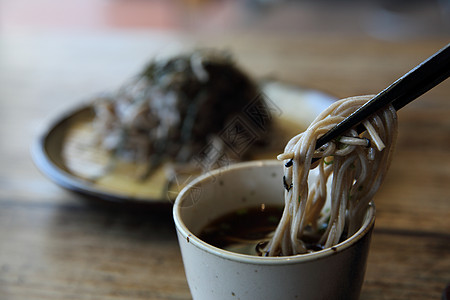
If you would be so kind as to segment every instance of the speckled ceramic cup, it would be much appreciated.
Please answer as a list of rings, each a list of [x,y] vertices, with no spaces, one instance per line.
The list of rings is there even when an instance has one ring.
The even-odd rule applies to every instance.
[[[241,208],[266,204],[283,204],[282,165],[279,161],[258,161],[238,164],[213,171],[196,179],[180,192],[174,206],[174,219],[188,283],[194,300],[235,300],[314,299],[358,299],[363,282],[371,235],[375,218],[375,210],[373,206],[368,207],[368,211],[359,231],[343,242],[334,247],[309,254],[284,257],[262,257],[239,254],[217,248],[204,242],[196,236],[206,224],[224,214]]]

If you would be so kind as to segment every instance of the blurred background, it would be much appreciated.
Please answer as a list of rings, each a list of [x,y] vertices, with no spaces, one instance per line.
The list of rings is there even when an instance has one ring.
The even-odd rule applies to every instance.
[[[213,32],[217,33],[241,31],[275,33],[280,32],[296,34],[357,34],[368,35],[383,39],[401,39],[431,36],[448,36],[450,32],[450,0],[342,0],[338,1],[328,0],[299,0],[295,1],[281,0],[168,0],[85,0],[69,1],[47,0],[1,0],[0,5],[0,13],[1,31],[3,35],[21,31],[88,30],[106,30],[147,29],[177,31],[196,33]]]
[[[356,93],[371,93],[383,88],[399,75],[398,67],[405,71],[411,68],[408,47],[403,47],[401,43],[413,41],[419,44],[433,39],[446,40],[450,37],[450,0],[317,0],[167,0],[77,0],[69,1],[47,0],[0,0],[0,59],[3,64],[0,76],[19,77],[26,73],[40,89],[39,94],[21,88],[23,78],[17,78],[17,86],[10,85],[0,88],[0,95],[22,93],[23,98],[30,102],[39,101],[43,98],[55,99],[54,109],[61,111],[68,106],[57,99],[65,98],[65,102],[76,102],[97,92],[114,89],[140,70],[149,60],[162,53],[167,53],[195,45],[232,49],[241,64],[257,77],[272,76],[297,84],[330,92],[340,97]],[[341,59],[322,64],[327,47],[352,44],[352,51],[336,53]],[[400,48],[404,55],[388,60],[379,60],[387,46]],[[370,90],[359,88],[369,65],[376,81]],[[338,74],[347,78],[346,89],[341,90],[343,85],[334,80]],[[377,76],[377,72],[393,74],[391,78]],[[353,63],[352,73],[346,74],[346,66]],[[325,85],[319,83],[323,79],[334,79]],[[371,54],[379,62],[367,61]],[[56,79],[60,89],[52,89]],[[425,51],[421,57],[426,57],[432,53]],[[305,68],[309,70],[308,75],[301,72]],[[264,47],[259,46],[264,39]]]

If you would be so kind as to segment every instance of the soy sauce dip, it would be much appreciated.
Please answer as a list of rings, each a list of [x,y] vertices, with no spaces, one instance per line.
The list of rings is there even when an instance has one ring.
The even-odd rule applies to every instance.
[[[251,255],[263,255],[261,250],[270,239],[278,224],[283,212],[283,206],[278,206],[261,204],[260,206],[244,208],[238,210],[224,215],[216,219],[205,227],[200,233],[199,238],[209,244],[219,248],[237,253]]]

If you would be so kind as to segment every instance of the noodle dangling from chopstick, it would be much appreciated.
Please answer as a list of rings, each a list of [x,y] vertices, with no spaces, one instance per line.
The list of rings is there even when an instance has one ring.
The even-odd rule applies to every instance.
[[[309,251],[302,239],[306,231],[321,234],[319,244],[324,248],[330,247],[355,233],[361,225],[370,202],[380,186],[389,166],[397,133],[397,118],[395,109],[390,107],[374,115],[362,123],[365,128],[364,133],[360,134],[354,129],[348,131],[341,137],[328,143],[315,151],[316,140],[372,98],[371,96],[360,96],[343,99],[334,103],[317,117],[305,131],[292,138],[287,144],[283,153],[278,156],[278,160],[284,160],[285,208],[279,224],[271,240],[264,250],[267,256],[285,256],[305,253]],[[324,212],[325,201],[330,201],[330,208],[328,212]],[[319,175],[314,178],[309,174],[312,169],[316,169]],[[312,165],[312,158],[319,159]],[[325,223],[326,229],[319,230]],[[330,186],[327,190],[327,181]]]

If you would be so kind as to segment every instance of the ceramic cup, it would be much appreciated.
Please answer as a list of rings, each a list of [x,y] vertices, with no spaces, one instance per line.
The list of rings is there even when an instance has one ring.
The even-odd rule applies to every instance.
[[[282,179],[283,173],[281,161],[256,161],[237,164],[213,171],[194,180],[179,193],[174,206],[174,219],[187,279],[193,300],[231,300],[318,299],[358,299],[363,281],[371,236],[375,218],[375,210],[373,206],[369,206],[361,228],[351,237],[334,247],[308,254],[283,257],[262,257],[239,254],[217,248],[201,240],[197,236],[205,225],[218,217],[230,212],[247,207],[265,204],[284,204]]]

